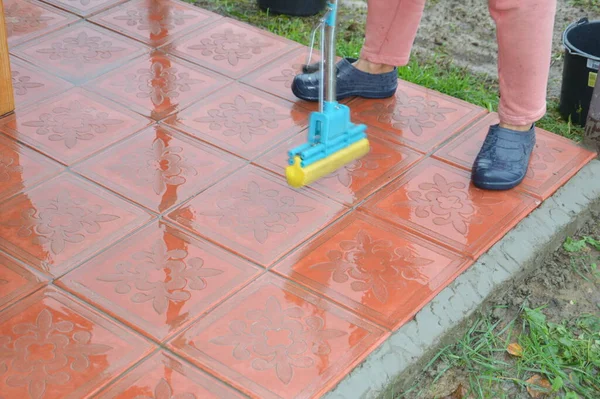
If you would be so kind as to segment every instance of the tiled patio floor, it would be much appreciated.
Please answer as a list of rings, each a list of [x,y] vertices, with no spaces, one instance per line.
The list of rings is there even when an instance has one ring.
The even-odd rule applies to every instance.
[[[282,176],[287,150],[302,141],[312,104],[295,101],[288,88],[308,49],[293,42],[179,2],[138,0],[4,0],[10,45],[17,110],[0,122],[0,398],[244,398],[312,398],[327,391],[442,289],[595,156],[566,140],[542,130],[526,182],[518,190],[501,193],[486,192],[470,187],[468,170],[488,127],[497,117],[475,106],[402,81],[396,97],[385,101],[351,101],[354,119],[368,124],[373,150],[368,156],[303,190],[290,190]]]

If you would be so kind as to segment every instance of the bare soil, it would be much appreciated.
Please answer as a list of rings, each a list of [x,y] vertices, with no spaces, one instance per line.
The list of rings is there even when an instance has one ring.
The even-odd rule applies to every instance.
[[[489,14],[487,0],[429,0],[422,21],[414,46],[415,52],[432,53],[442,51],[452,57],[454,62],[475,72],[484,73],[497,78],[497,49],[494,23]],[[553,60],[548,91],[550,97],[559,97],[562,78],[563,63],[562,58],[564,50],[562,42],[562,35],[568,25],[584,17],[594,20],[600,19],[600,12],[586,9],[575,5],[573,0],[559,0],[555,22]],[[363,8],[367,0],[344,0],[345,4]]]

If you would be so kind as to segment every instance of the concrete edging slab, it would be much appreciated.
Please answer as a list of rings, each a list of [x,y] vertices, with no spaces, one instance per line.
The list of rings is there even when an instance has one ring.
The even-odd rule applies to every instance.
[[[413,378],[440,348],[466,332],[467,322],[474,312],[495,295],[506,285],[522,276],[554,252],[568,236],[573,234],[589,220],[591,213],[600,210],[600,160],[594,160],[589,163],[551,197],[521,222],[466,271],[442,291],[411,320],[394,333],[323,398],[330,399],[370,399],[379,397],[389,385],[397,381],[406,381]]]

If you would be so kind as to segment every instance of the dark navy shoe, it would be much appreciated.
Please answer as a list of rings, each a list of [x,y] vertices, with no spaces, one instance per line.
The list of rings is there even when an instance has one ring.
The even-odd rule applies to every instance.
[[[529,131],[523,132],[503,128],[498,125],[492,125],[490,129],[479,154],[475,161],[472,172],[472,180],[475,186],[487,190],[509,190],[519,185],[525,178],[529,165],[530,158],[536,143],[534,124]]]
[[[336,64],[337,70],[337,101],[347,98],[357,96],[367,98],[376,99],[389,98],[395,94],[398,84],[398,76],[396,67],[392,72],[381,74],[372,74],[360,71],[351,64],[356,60],[345,58]],[[300,74],[295,77],[292,86],[292,91],[299,98],[308,101],[318,101],[319,93],[319,84],[320,74],[318,64],[312,64],[305,67],[304,71],[309,73]]]

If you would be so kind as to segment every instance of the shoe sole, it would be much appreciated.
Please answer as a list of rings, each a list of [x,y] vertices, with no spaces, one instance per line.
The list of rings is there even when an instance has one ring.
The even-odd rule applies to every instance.
[[[337,102],[351,97],[359,97],[367,99],[384,99],[389,98],[395,95],[397,88],[392,91],[384,92],[364,92],[348,93],[337,96]],[[318,101],[318,97],[313,97],[305,96],[300,93],[292,85],[292,91],[294,95],[300,99],[311,102],[315,102]]]
[[[514,182],[492,183],[488,182],[484,182],[472,180],[473,184],[478,188],[491,191],[507,191],[515,188],[523,182],[524,178]]]

